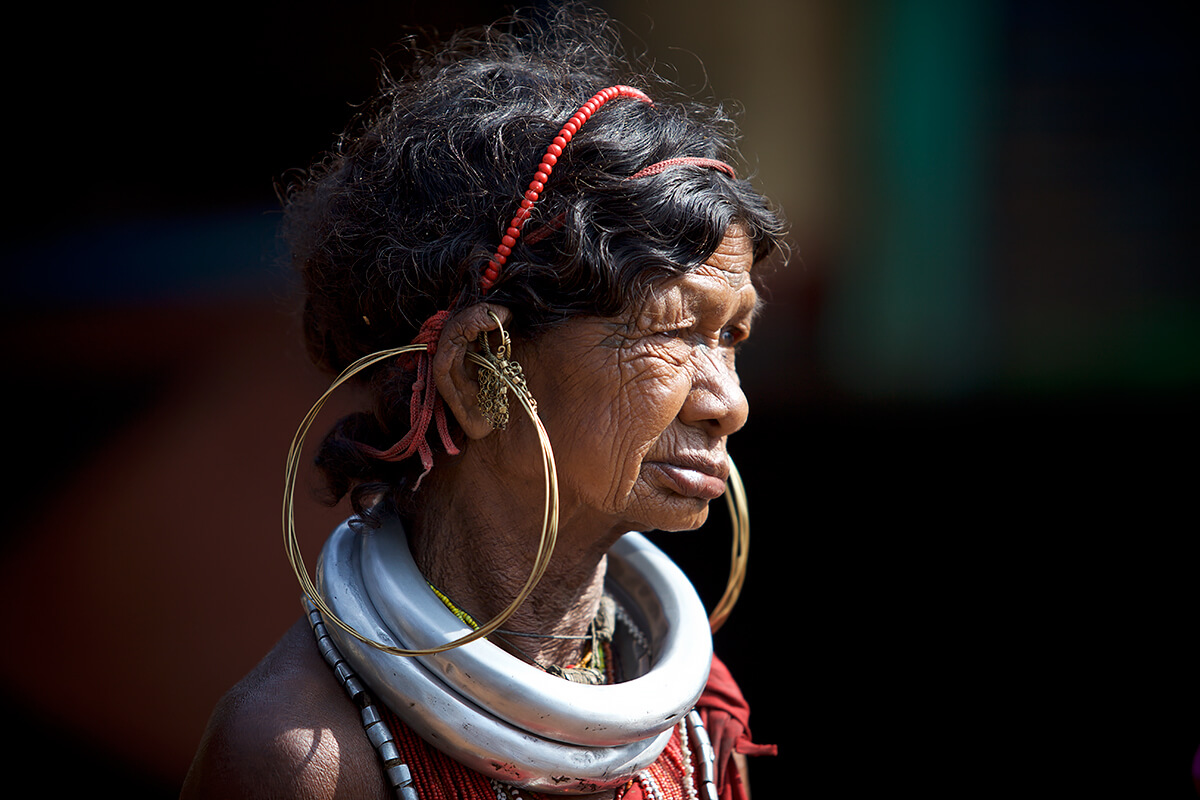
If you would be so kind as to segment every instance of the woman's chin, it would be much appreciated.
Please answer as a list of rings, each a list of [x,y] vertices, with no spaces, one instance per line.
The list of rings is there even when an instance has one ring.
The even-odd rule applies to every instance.
[[[637,515],[641,522],[633,528],[644,531],[653,530],[668,532],[678,532],[694,530],[702,526],[707,519],[709,512],[709,501],[705,499],[678,495],[659,498],[655,509],[647,509],[648,513]]]

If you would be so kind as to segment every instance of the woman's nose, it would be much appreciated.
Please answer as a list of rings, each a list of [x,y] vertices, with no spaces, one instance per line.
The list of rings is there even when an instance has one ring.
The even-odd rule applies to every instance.
[[[744,426],[748,416],[748,401],[740,386],[740,381],[735,368],[725,362],[718,351],[707,350],[695,357],[697,372],[690,392],[680,413],[682,420],[687,424],[702,428],[712,437],[717,438],[730,435]]]

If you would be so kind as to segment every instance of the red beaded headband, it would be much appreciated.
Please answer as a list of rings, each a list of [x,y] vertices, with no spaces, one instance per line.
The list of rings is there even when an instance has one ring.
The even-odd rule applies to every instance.
[[[633,87],[622,85],[616,85],[599,91],[582,106],[576,112],[563,127],[548,147],[516,213],[510,222],[498,248],[489,261],[480,284],[486,293],[498,279],[500,270],[521,234],[521,229],[530,216],[532,207],[539,197],[552,170],[563,150],[578,130],[600,106],[616,97],[628,97],[652,104],[652,100],[643,92]]]
[[[533,204],[538,200],[563,149],[592,114],[607,101],[616,97],[628,97],[652,104],[652,100],[642,91],[626,85],[616,85],[599,91],[573,115],[549,145],[529,186],[496,251],[489,260],[480,283],[481,288],[486,292],[495,284],[502,268],[521,234],[524,224],[530,217]],[[643,169],[628,178],[635,179],[658,174],[670,167],[688,165],[717,169],[736,179],[736,173],[730,165],[716,159],[693,157],[679,157],[658,162]],[[556,225],[552,223],[540,229],[527,239],[530,243],[545,237]]]

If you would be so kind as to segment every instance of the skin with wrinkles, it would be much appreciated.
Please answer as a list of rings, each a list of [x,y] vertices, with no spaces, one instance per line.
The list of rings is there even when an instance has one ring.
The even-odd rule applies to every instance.
[[[628,530],[685,530],[700,526],[707,515],[708,501],[721,493],[728,471],[725,455],[726,437],[742,427],[749,409],[735,370],[735,349],[748,336],[758,298],[749,278],[750,256],[747,238],[731,235],[705,265],[655,292],[629,320],[587,318],[570,322],[560,334],[544,338],[531,348],[530,386],[555,400],[543,416],[556,450],[565,464],[564,495],[575,508],[618,535]],[[664,472],[663,465],[686,466],[705,473],[705,486],[681,487]]]
[[[629,530],[683,530],[697,528],[707,517],[709,501],[721,495],[728,470],[726,442],[745,422],[749,408],[736,374],[735,350],[748,337],[759,300],[750,278],[752,258],[749,239],[735,227],[702,267],[659,286],[624,318],[575,318],[532,342],[514,344],[514,357],[522,364],[555,452],[559,475],[560,515],[558,543],[548,572],[534,594],[505,627],[542,633],[579,634],[593,618],[602,587],[605,551]],[[470,439],[461,456],[447,460],[432,472],[429,499],[411,525],[414,554],[425,575],[477,619],[489,619],[505,607],[529,575],[541,521],[544,492],[538,445],[531,424],[518,411],[506,431],[492,431],[475,406],[475,370],[461,358],[480,326],[495,327],[484,309],[466,311],[448,325],[433,366],[439,389]],[[514,639],[512,644],[539,663],[571,663],[578,654],[578,643],[538,639]],[[459,530],[489,530],[464,548]]]
[[[576,317],[530,341],[514,341],[513,357],[521,363],[554,449],[561,491],[558,542],[545,577],[504,628],[540,634],[582,635],[594,617],[602,594],[606,551],[628,530],[690,530],[702,525],[728,474],[727,439],[745,424],[749,407],[736,373],[736,349],[749,335],[760,301],[751,280],[753,253],[751,240],[735,224],[705,264],[654,289],[620,318]],[[496,329],[489,310],[509,326],[512,314],[502,306],[478,303],[448,320],[433,361],[433,380],[468,439],[459,456],[440,459],[423,484],[421,510],[408,522],[413,555],[426,578],[479,620],[489,619],[509,604],[529,575],[542,522],[544,487],[539,447],[532,423],[514,406],[507,430],[494,431],[477,409],[477,367],[466,360],[466,353],[477,349],[477,334]],[[311,634],[300,621],[262,663],[219,705],[183,791],[182,798],[233,796],[325,798],[389,796],[357,716],[312,646]],[[577,641],[493,636],[498,645],[541,665],[574,663],[581,655]],[[244,753],[256,752],[256,771],[246,774]]]

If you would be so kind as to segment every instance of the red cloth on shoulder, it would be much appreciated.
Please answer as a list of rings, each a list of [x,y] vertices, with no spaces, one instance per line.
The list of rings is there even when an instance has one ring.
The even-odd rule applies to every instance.
[[[750,756],[777,755],[777,746],[756,744],[752,741],[749,723],[750,709],[741,691],[728,669],[720,659],[714,656],[707,684],[696,706],[703,722],[716,755],[717,784],[720,800],[745,800],[745,790],[738,770],[730,768],[729,760],[735,752]]]

